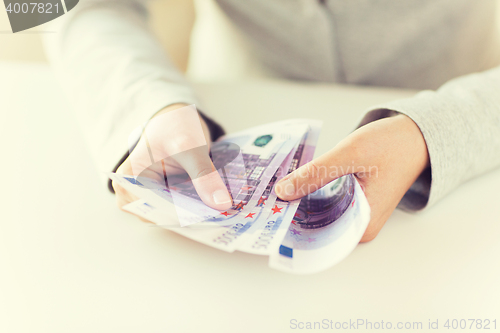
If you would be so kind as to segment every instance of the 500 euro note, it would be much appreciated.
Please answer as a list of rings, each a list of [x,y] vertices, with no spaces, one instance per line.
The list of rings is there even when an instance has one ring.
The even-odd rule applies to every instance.
[[[169,211],[168,218],[162,223],[154,221],[158,224],[162,224],[166,227],[179,226],[186,226],[201,222],[217,223],[221,225],[233,225],[239,220],[241,215],[252,213],[253,209],[262,200],[262,196],[276,171],[286,157],[308,129],[306,124],[296,123],[288,121],[260,126],[256,128],[225,137],[212,145],[211,155],[222,179],[225,183],[233,199],[233,207],[223,214],[207,206],[202,202],[189,178],[185,181],[172,183],[171,179],[183,179],[178,175],[173,175],[165,182],[139,176],[135,178],[125,175],[110,174],[109,177],[123,186],[129,191],[152,205]]]

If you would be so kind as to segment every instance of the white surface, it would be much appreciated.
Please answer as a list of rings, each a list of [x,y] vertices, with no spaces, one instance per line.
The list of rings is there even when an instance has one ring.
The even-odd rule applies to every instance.
[[[0,169],[2,176],[0,250],[0,332],[289,332],[291,319],[306,321],[367,319],[371,321],[422,321],[425,329],[430,319],[442,325],[446,319],[496,319],[500,331],[500,241],[500,169],[465,184],[434,207],[417,215],[396,211],[375,241],[359,246],[347,259],[324,273],[310,276],[293,276],[268,269],[267,258],[240,253],[228,254],[191,241],[171,232],[150,226],[116,208],[113,195],[102,188],[97,171],[90,160],[77,124],[47,67],[0,63],[0,139],[3,154]],[[317,117],[325,121],[317,153],[325,152],[355,127],[364,109],[371,105],[411,94],[399,91],[324,85],[303,85],[272,81],[199,85],[199,91],[210,111],[230,132],[286,117]]]

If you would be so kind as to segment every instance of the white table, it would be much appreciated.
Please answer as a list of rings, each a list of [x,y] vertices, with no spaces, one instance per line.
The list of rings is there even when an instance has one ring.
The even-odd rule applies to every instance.
[[[500,331],[500,194],[500,169],[465,184],[431,209],[414,215],[396,211],[375,241],[360,246],[343,262],[323,273],[310,276],[293,276],[268,269],[267,258],[240,253],[228,254],[197,243],[169,231],[153,227],[117,209],[112,195],[103,188],[83,141],[77,124],[48,68],[42,65],[0,64],[0,141],[2,145],[1,171],[0,290],[0,332],[86,332],[292,332],[290,321],[344,321],[366,319],[372,322],[422,322],[425,332],[429,321],[438,319],[440,327],[449,319],[496,319]],[[272,81],[255,81],[236,83],[199,84],[198,89],[206,105],[230,132],[287,117],[313,117],[325,120],[317,153],[324,152],[352,130],[367,107],[392,99],[409,96],[413,92],[331,85],[310,85]]]

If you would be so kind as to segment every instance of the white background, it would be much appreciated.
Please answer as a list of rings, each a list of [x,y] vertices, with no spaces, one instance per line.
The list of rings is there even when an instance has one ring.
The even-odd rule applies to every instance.
[[[5,63],[0,65],[0,137],[2,156],[0,170],[2,176],[0,240],[0,332],[289,332],[291,319],[302,321],[365,319],[372,321],[421,321],[427,328],[428,320],[467,319],[500,319],[500,268],[500,199],[500,170],[496,170],[463,185],[432,208],[419,214],[395,212],[375,241],[359,246],[347,259],[325,272],[310,276],[292,276],[267,268],[267,258],[240,253],[228,254],[191,241],[171,232],[153,227],[117,209],[112,195],[99,183],[99,175],[88,155],[77,124],[48,68],[38,65],[17,65]],[[225,127],[233,131],[285,117],[307,116],[326,120],[317,152],[325,152],[354,128],[366,106],[409,95],[413,92],[378,89],[367,89],[329,85],[301,85],[268,80],[235,83],[200,84],[198,88],[205,102]]]
[[[90,159],[77,124],[53,77],[45,66],[27,63],[44,61],[37,31],[48,31],[44,25],[22,34],[0,33],[0,60],[16,60],[24,63],[0,63],[0,143],[1,147],[0,238],[0,332],[291,332],[290,320],[307,321],[365,319],[375,322],[421,321],[426,328],[429,319],[443,325],[446,319],[496,319],[500,331],[500,242],[500,170],[496,170],[463,185],[432,208],[417,215],[396,211],[375,241],[361,245],[344,261],[324,273],[311,276],[294,276],[270,270],[266,258],[239,253],[227,254],[191,241],[168,231],[154,228],[117,209],[112,195],[99,183],[99,172]],[[198,89],[210,111],[231,132],[278,119],[307,116],[326,120],[318,148],[319,153],[326,151],[352,130],[367,106],[410,95],[414,92],[321,85],[302,85],[276,81],[242,81],[199,84]],[[245,53],[244,42],[215,8],[197,1],[202,15],[195,28],[189,75],[199,81],[217,81],[261,75],[260,70]],[[189,0],[153,1],[153,27],[180,68],[185,68],[189,42],[165,36],[167,25],[186,28],[176,36],[187,37],[193,17]],[[5,12],[0,9],[0,31],[9,30]],[[170,13],[170,18],[159,19],[156,13]],[[203,66],[204,61],[210,61],[214,67]]]

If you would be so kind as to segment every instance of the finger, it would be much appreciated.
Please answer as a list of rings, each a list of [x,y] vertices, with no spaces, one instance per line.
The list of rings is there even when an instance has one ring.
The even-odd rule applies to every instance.
[[[388,208],[381,212],[376,211],[374,212],[372,208],[372,215],[369,224],[366,229],[360,241],[362,243],[369,242],[376,238],[379,233],[391,215],[395,207],[391,207],[390,209]]]
[[[294,200],[316,191],[330,182],[345,175],[359,172],[361,169],[357,164],[352,152],[339,146],[321,156],[307,163],[285,177],[276,184],[275,191],[279,198],[283,200]]]
[[[226,187],[219,174],[216,170],[209,156],[207,146],[201,146],[182,153],[177,154],[172,157],[178,164],[182,166],[189,176],[201,200],[210,207],[219,210],[228,210],[232,205],[232,199]],[[169,176],[167,175],[169,185],[171,184]]]
[[[390,216],[392,214],[387,214],[387,215],[375,220],[376,219],[371,219],[369,224],[362,237],[360,241],[360,243],[364,243],[369,242],[376,238],[379,233],[387,220]]]
[[[376,238],[387,220],[391,214],[392,210],[388,207],[386,207],[387,203],[380,200],[387,196],[376,182],[370,181],[366,178],[359,178],[355,176],[361,187],[366,197],[371,208],[370,221],[360,241],[360,243],[368,242]]]

